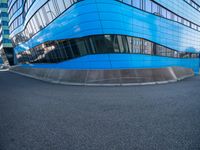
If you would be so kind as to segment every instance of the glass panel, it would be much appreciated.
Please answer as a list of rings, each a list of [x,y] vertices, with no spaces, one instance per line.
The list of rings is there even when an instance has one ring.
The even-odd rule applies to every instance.
[[[51,22],[53,19],[54,18],[50,9],[48,3],[44,6],[45,13],[43,14],[46,14],[49,22]]]
[[[117,38],[118,39],[119,49],[121,53],[124,53],[124,48],[123,44],[122,37],[121,35],[118,35]]]
[[[143,41],[143,50],[144,54],[152,54],[152,43],[148,41],[144,40]]]
[[[140,39],[136,38],[133,38],[133,53],[141,53],[141,43]]]
[[[124,3],[131,5],[132,4],[132,0],[123,0]],[[135,0],[133,0],[133,1],[134,1]]]
[[[82,56],[83,56],[87,54],[87,51],[84,40],[82,39],[78,39],[79,40],[76,40],[77,49],[79,52],[81,57]]]
[[[138,8],[143,8],[141,7],[142,5],[142,1],[140,0],[134,0],[132,1],[133,5],[134,6]]]
[[[71,2],[68,0],[63,0],[65,7],[66,8],[70,7],[71,6]]]
[[[144,9],[148,12],[150,12],[151,14],[152,8],[152,2],[149,0],[147,0],[143,1],[145,2],[145,6],[144,4],[145,8]]]
[[[57,3],[60,14],[61,13],[65,10],[65,6],[62,0],[59,0]]]
[[[38,12],[42,21],[44,26],[46,26],[48,24],[47,19],[44,15],[43,10],[41,8],[39,12]]]
[[[57,10],[56,12],[55,5],[55,4],[53,0],[52,0],[48,2],[50,10],[49,13],[51,13],[53,17],[53,19],[57,17],[59,13],[58,12]]]
[[[157,15],[158,13],[158,5],[154,3],[152,3],[152,13]]]
[[[40,31],[44,26],[44,24],[39,13],[40,12],[36,13],[37,20]]]
[[[117,35],[111,35],[113,43],[113,49],[115,50],[112,50],[116,53],[120,53],[119,45]]]
[[[165,8],[161,8],[161,16],[165,18],[167,17],[167,10]]]

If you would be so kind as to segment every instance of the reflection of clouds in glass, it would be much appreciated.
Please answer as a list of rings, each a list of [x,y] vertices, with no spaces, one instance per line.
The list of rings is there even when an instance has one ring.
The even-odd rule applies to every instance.
[[[75,32],[80,32],[81,28],[80,30],[80,27],[76,26],[73,28],[75,28]]]

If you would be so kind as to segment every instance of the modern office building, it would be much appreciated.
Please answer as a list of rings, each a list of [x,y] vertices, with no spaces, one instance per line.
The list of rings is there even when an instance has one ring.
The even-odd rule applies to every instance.
[[[200,0],[108,0],[8,0],[8,4],[10,36],[13,43],[18,62],[22,66],[33,68],[78,69],[119,69],[150,68],[160,68],[172,66],[178,66],[188,68],[192,68],[197,74],[199,70],[200,34]]]
[[[14,53],[11,41],[9,37],[8,19],[8,14],[7,10],[8,10],[7,0],[0,0],[0,53],[3,60],[4,64],[9,65],[14,65]]]
[[[3,62],[1,56],[0,57],[0,64],[4,63]]]

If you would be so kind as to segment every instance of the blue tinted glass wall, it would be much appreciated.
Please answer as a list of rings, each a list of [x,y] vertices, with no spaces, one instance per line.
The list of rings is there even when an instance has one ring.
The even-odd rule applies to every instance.
[[[36,0],[30,7],[26,15],[20,24],[15,24],[15,26],[11,35],[12,40],[15,45],[15,51],[20,54],[36,47],[44,43],[53,41],[62,40],[79,39],[87,36],[104,35],[124,35],[147,40],[158,45],[160,45],[181,53],[198,53],[200,50],[200,38],[199,25],[200,27],[199,11],[187,3],[183,0],[172,1],[172,0],[167,1],[161,0],[154,1],[146,0],[131,1],[101,0],[68,1],[40,1],[40,3]],[[188,11],[193,15],[189,15]],[[13,18],[11,23],[14,23]]]

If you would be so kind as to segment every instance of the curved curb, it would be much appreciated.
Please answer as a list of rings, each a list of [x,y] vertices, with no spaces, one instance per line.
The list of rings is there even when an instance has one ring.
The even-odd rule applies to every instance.
[[[50,79],[46,79],[42,78],[27,74],[11,70],[8,70],[13,73],[14,73],[27,77],[38,80],[50,83],[57,84],[65,85],[70,86],[104,86],[106,87],[123,86],[121,87],[126,86],[142,86],[149,85],[164,84],[173,83],[183,80],[187,78],[192,77],[191,75],[190,75],[183,77],[171,80],[160,81],[150,82],[134,83],[111,83],[113,84],[105,83],[81,83],[67,82],[63,82]]]

